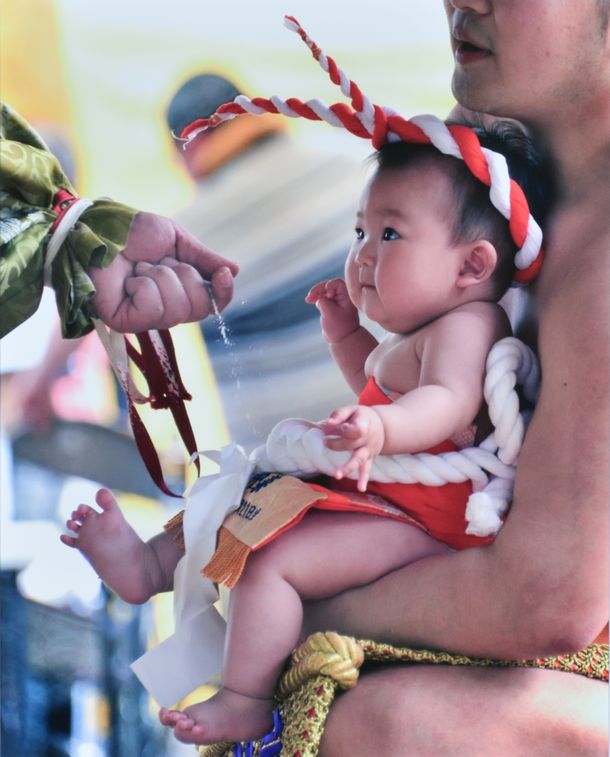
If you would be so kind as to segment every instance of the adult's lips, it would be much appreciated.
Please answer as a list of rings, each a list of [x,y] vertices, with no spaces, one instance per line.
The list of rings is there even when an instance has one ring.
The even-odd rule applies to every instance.
[[[465,24],[459,22],[454,24],[452,35],[456,61],[459,63],[466,63],[488,57],[492,54],[491,50],[468,29]]]
[[[471,41],[464,39],[455,39],[455,58],[458,63],[462,65],[466,65],[490,57],[492,54],[490,50]]]

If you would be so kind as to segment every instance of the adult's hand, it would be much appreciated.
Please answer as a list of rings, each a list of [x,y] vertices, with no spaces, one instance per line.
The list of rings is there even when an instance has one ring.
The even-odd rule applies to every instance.
[[[233,294],[233,278],[239,270],[236,264],[209,250],[192,235],[169,219],[152,213],[139,212],[132,223],[125,248],[107,268],[92,267],[89,272],[96,289],[94,307],[99,318],[116,331],[134,333],[151,329],[164,329],[181,323],[202,320],[214,310],[209,288],[210,283],[217,308],[221,310],[229,303]]]

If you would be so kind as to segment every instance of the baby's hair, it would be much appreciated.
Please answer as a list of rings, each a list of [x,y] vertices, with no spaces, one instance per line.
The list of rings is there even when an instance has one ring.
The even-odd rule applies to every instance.
[[[442,153],[431,145],[400,141],[385,143],[374,155],[378,173],[389,170],[428,165],[438,166],[447,176],[453,190],[454,204],[452,244],[487,239],[495,246],[498,254],[498,261],[492,277],[495,298],[499,299],[510,285],[515,269],[514,259],[517,248],[511,236],[507,221],[491,203],[488,188],[477,180],[462,160]],[[504,155],[507,162],[509,174],[522,188],[532,213],[544,230],[544,224],[554,198],[554,185],[550,163],[544,155],[535,148],[531,139],[513,122],[499,121],[488,127],[476,126],[472,127],[483,147]]]

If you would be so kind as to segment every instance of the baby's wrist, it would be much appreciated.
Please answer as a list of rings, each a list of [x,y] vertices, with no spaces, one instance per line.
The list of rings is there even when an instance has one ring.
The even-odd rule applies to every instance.
[[[381,455],[385,444],[385,427],[382,413],[374,406],[371,406],[370,409],[372,418],[375,427],[373,431],[375,444],[374,443],[375,451],[375,456]]]
[[[329,346],[337,346],[341,344],[350,338],[357,333],[360,329],[360,324],[357,324],[352,330],[346,333],[342,336],[338,338],[334,338],[329,335],[324,329],[323,333],[323,337],[326,342]]]

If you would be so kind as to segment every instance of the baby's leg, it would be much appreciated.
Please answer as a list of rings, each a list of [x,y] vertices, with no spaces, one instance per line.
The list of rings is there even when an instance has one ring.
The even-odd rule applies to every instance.
[[[261,550],[251,555],[241,578],[232,592],[221,689],[214,697],[180,712],[163,710],[160,716],[163,723],[174,727],[177,738],[184,742],[209,743],[224,740],[245,740],[263,735],[271,725],[272,694],[287,657],[298,642],[302,620],[302,600],[332,596],[350,588],[368,583],[391,571],[423,557],[444,552],[448,549],[417,528],[388,518],[361,514],[312,511],[295,527]]]
[[[68,529],[74,532],[75,536],[63,534],[60,538],[64,544],[80,550],[104,582],[124,600],[133,604],[142,604],[156,593],[171,590],[173,583],[173,572],[183,552],[167,533],[160,533],[147,542],[142,541],[125,519],[116,500],[108,489],[100,489],[95,498],[102,512],[82,503],[72,514],[66,525]]]

